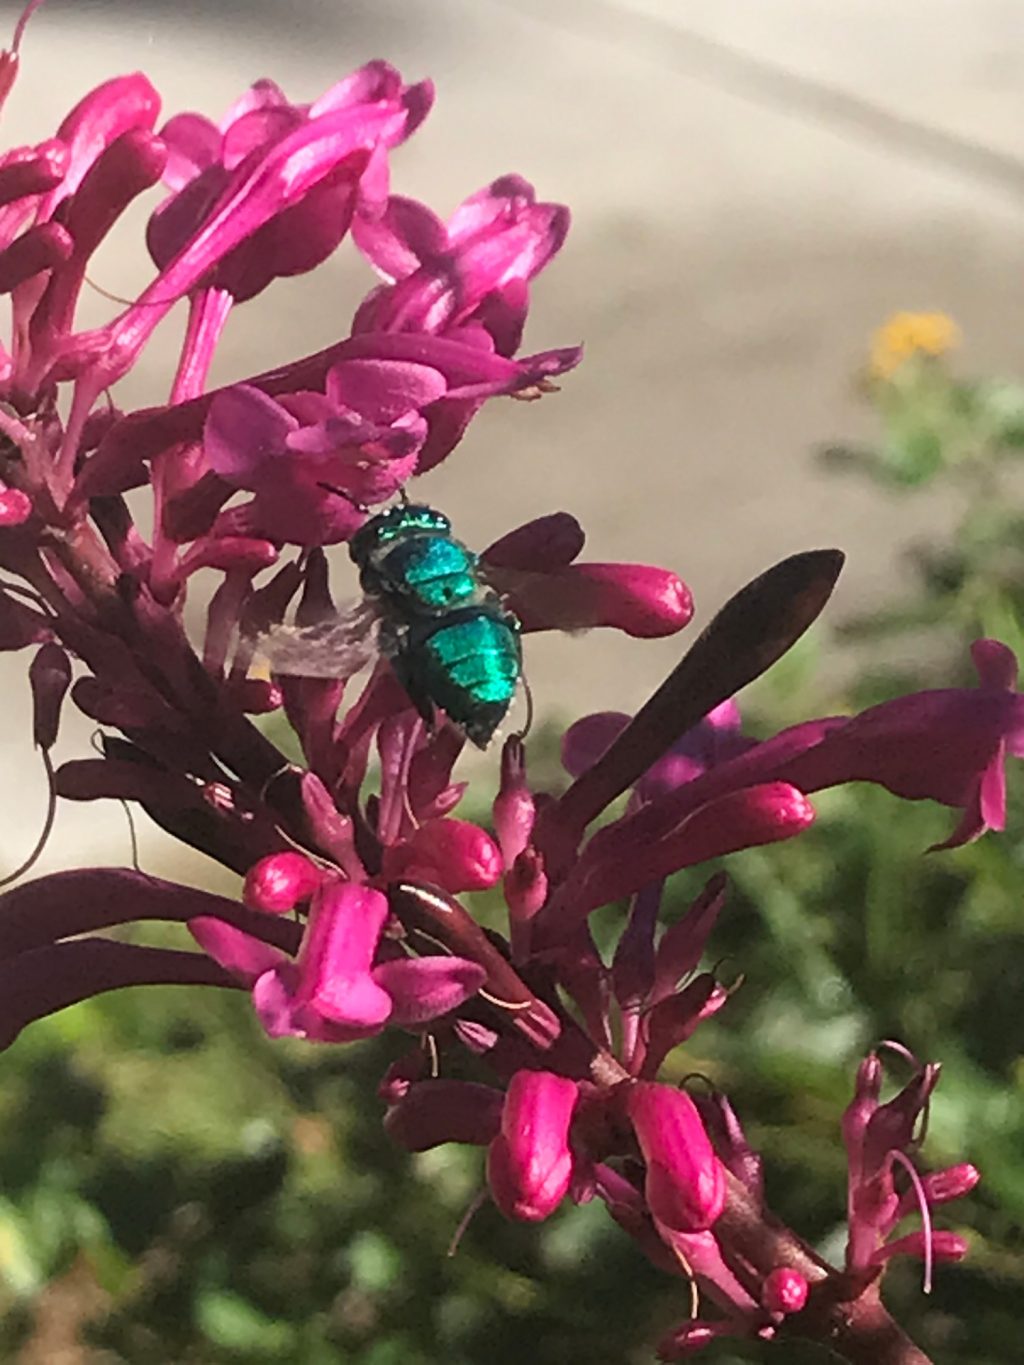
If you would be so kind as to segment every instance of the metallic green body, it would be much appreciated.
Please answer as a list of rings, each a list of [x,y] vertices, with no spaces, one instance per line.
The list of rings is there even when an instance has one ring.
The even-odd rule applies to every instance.
[[[359,569],[362,589],[385,609],[384,640],[397,675],[422,715],[430,721],[436,705],[480,747],[485,747],[507,712],[521,675],[520,626],[478,574],[476,556],[452,536],[449,520],[428,506],[407,504],[395,506],[367,521],[350,542],[350,554]]]

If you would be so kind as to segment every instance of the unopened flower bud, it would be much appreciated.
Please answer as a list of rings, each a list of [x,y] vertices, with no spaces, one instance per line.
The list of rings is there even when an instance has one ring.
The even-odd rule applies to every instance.
[[[790,1267],[780,1266],[769,1273],[762,1286],[761,1298],[762,1306],[770,1313],[787,1315],[800,1312],[806,1304],[809,1287],[806,1277],[798,1271]]]
[[[543,906],[547,898],[548,884],[541,855],[532,849],[525,849],[517,858],[513,866],[504,879],[504,892],[510,915],[517,923],[525,923],[534,917]]]
[[[390,1109],[384,1121],[385,1130],[393,1140],[408,1151],[425,1151],[449,1141],[482,1146],[496,1139],[500,1125],[503,1096],[499,1090],[481,1084],[452,1080],[436,1079],[420,1081],[409,1086],[403,1098]]]
[[[283,914],[289,912],[300,902],[309,898],[318,888],[322,880],[321,870],[308,858],[298,852],[284,851],[267,856],[252,866],[246,876],[242,899],[250,908],[273,914]]]
[[[385,875],[388,880],[415,877],[419,880],[432,882],[453,893],[486,889],[495,885],[501,876],[502,860],[498,847],[485,831],[473,823],[452,818],[442,818],[425,822],[404,841],[385,850]]]
[[[538,1222],[551,1214],[568,1192],[573,1170],[573,1156],[569,1141],[569,1131],[579,1092],[574,1081],[547,1071],[518,1071],[510,1083],[502,1112],[501,1131],[491,1144],[488,1156],[488,1179],[494,1201],[507,1217]]]
[[[32,692],[34,712],[33,727],[35,745],[47,751],[56,741],[62,704],[71,681],[71,666],[68,656],[62,648],[52,641],[42,645],[36,654],[29,669],[29,678]]]
[[[22,525],[32,515],[33,507],[30,497],[22,491],[17,489],[6,487],[0,484],[0,528],[11,527]]]
[[[627,1110],[646,1164],[645,1196],[651,1212],[658,1221],[672,1231],[691,1232],[711,1227],[721,1212],[725,1201],[726,1186],[723,1168],[713,1150],[696,1107],[688,1094],[673,1087],[655,1082],[638,1081],[629,1088]]]
[[[497,839],[502,852],[505,868],[509,870],[526,845],[531,833],[535,814],[535,801],[526,783],[525,758],[522,740],[517,736],[510,736],[502,749],[500,786],[493,808],[492,816]]]
[[[917,1231],[887,1244],[876,1251],[871,1259],[874,1264],[881,1264],[898,1255],[908,1255],[924,1259],[927,1253],[936,1261],[957,1262],[965,1257],[969,1249],[967,1239],[958,1234],[945,1230],[932,1232],[930,1238],[924,1231]]]

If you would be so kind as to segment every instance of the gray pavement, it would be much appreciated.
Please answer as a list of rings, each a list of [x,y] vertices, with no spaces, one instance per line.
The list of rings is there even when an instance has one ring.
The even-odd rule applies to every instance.
[[[893,309],[941,308],[954,314],[969,341],[964,366],[1018,374],[1023,370],[1021,236],[1024,223],[1024,12],[1017,0],[671,0],[364,0],[360,2],[152,5],[129,3],[43,7],[25,40],[23,77],[3,122],[12,142],[44,136],[79,93],[106,74],[142,66],[164,93],[167,111],[194,106],[215,116],[252,77],[273,75],[294,98],[309,98],[363,59],[386,55],[411,79],[429,73],[438,83],[438,104],[424,128],[394,158],[394,185],[444,211],[496,174],[516,169],[575,212],[568,246],[535,288],[529,349],[585,340],[587,359],[558,394],[537,404],[492,403],[455,457],[421,485],[423,495],[451,512],[463,537],[479,546],[523,519],[560,507],[576,512],[588,530],[591,557],[659,561],[678,569],[695,590],[700,622],[734,588],[778,557],[811,545],[839,544],[851,555],[835,610],[860,609],[899,590],[906,542],[948,519],[952,508],[936,499],[905,503],[814,470],[808,452],[826,440],[869,433],[850,381],[873,328]],[[349,256],[307,279],[281,283],[235,316],[214,378],[239,377],[337,337],[368,279]],[[679,642],[643,643],[597,633],[529,642],[528,666],[540,711],[635,706],[679,653]],[[25,738],[21,667],[5,664],[1,757],[18,782],[3,785],[0,869],[30,843],[44,795]],[[97,807],[63,812],[48,866],[128,856],[121,813]],[[146,280],[145,260],[117,244],[90,271],[106,289],[123,294]],[[124,404],[158,401],[166,388],[169,346],[153,350],[122,388]],[[87,321],[101,319],[110,305],[93,298]]]

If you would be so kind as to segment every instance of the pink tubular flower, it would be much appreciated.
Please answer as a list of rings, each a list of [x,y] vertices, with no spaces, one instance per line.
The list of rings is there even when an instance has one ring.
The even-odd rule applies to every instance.
[[[406,139],[428,113],[434,95],[429,82],[404,87],[398,73],[384,62],[372,62],[334,86],[312,105],[294,105],[272,81],[258,81],[228,110],[219,127],[197,113],[176,115],[160,131],[170,153],[163,181],[174,192],[151,217],[147,240],[157,266],[164,267],[207,219],[233,183],[295,130],[313,131],[317,124],[333,120],[332,132],[341,147],[348,146],[351,165],[340,155],[335,173],[314,186],[289,211],[274,217],[220,263],[205,284],[215,284],[241,301],[262,290],[275,277],[310,271],[334,250],[347,232],[358,203],[367,216],[380,212],[387,181],[385,150]]]
[[[543,1071],[519,1071],[510,1080],[502,1112],[501,1131],[490,1144],[488,1155],[488,1180],[494,1201],[507,1217],[529,1221],[542,1221],[556,1209],[570,1188],[574,1162],[568,1134],[579,1095],[577,1085],[567,1078]]]
[[[250,504],[221,515],[219,527],[304,545],[326,544],[349,538],[365,518],[364,507],[386,500],[415,472],[417,454],[426,436],[427,424],[420,410],[447,392],[446,376],[427,365],[396,361],[366,359],[337,362],[326,375],[326,393],[309,392],[286,395],[278,402],[254,388],[240,384],[217,395],[209,407],[202,440],[212,470],[231,487],[250,489],[256,495]]]
[[[675,633],[691,620],[691,594],[676,573],[650,565],[581,562],[584,530],[564,511],[515,527],[478,556],[448,547],[468,591],[449,615],[412,591],[381,543],[360,569],[369,602],[355,612],[335,608],[356,592],[322,548],[351,538],[374,507],[400,497],[430,548],[444,521],[405,493],[409,481],[449,455],[487,398],[541,395],[581,358],[577,347],[519,356],[532,285],[564,241],[569,213],[511,174],[491,182],[443,223],[424,204],[389,192],[390,154],[426,116],[433,92],[372,61],[310,104],[293,104],[268,80],[250,87],[218,125],[190,112],[158,124],[159,96],[142,74],[113,79],[82,97],[53,138],[0,156],[0,291],[11,296],[12,334],[0,354],[0,651],[36,646],[28,668],[34,745],[50,788],[40,841],[0,888],[0,1048],[32,1021],[104,991],[155,983],[245,989],[267,1034],[338,1045],[394,1030],[405,1035],[377,1090],[391,1137],[411,1152],[452,1141],[483,1147],[494,1204],[511,1219],[544,1220],[565,1200],[598,1200],[660,1270],[699,1287],[702,1314],[664,1340],[663,1359],[683,1359],[726,1336],[765,1341],[806,1330],[860,1360],[886,1323],[877,1287],[892,1256],[958,1259],[965,1239],[932,1227],[932,1210],[974,1188],[979,1172],[966,1163],[920,1177],[911,1160],[938,1067],[917,1065],[905,1089],[882,1104],[880,1058],[865,1061],[842,1128],[849,1161],[847,1266],[835,1270],[767,1209],[761,1163],[726,1095],[694,1084],[693,1095],[658,1080],[662,1066],[734,993],[709,962],[729,883],[718,871],[671,925],[659,923],[665,882],[679,870],[800,834],[815,818],[808,794],[838,783],[872,780],[905,799],[933,798],[962,812],[949,846],[1004,823],[1004,756],[1024,753],[1024,715],[1011,653],[991,640],[973,648],[982,686],[918,693],[853,716],[811,720],[762,743],[742,736],[733,696],[780,657],[824,607],[843,562],[833,549],[794,554],[737,592],[633,718],[609,712],[577,721],[562,741],[570,783],[557,796],[531,783],[525,734],[504,743],[491,829],[454,815],[474,772],[457,769],[473,720],[444,714],[444,689],[422,686],[435,667],[477,700],[497,659],[508,704],[522,633],[607,626],[640,640]],[[262,371],[211,391],[209,369],[230,313],[273,281],[316,267],[350,231],[384,279],[358,306],[351,329],[305,357],[267,356]],[[125,869],[81,869],[14,885],[45,845],[58,799],[135,801],[157,827],[239,877],[240,896],[217,896]],[[155,276],[123,310],[88,332],[75,319],[91,258],[138,195],[162,182],[167,194],[148,221]],[[109,394],[178,300],[188,308],[178,361],[149,408],[122,414]],[[66,703],[99,725],[96,754],[52,765]],[[198,948],[182,952],[135,941],[150,920],[186,926]],[[213,576],[201,645],[188,639],[195,575]],[[301,760],[250,718],[279,708],[294,731]],[[138,525],[124,492],[149,486],[152,506]],[[460,626],[494,626],[494,659]],[[0,104],[16,69],[15,51],[0,55]],[[298,640],[293,660],[273,654],[278,639]],[[484,923],[466,895],[489,892]]]
[[[565,206],[536,202],[533,186],[519,176],[509,175],[496,180],[463,202],[445,226],[423,203],[393,195],[380,215],[362,214],[353,226],[354,239],[388,284],[371,294],[356,314],[355,331],[412,331],[445,334],[470,325],[480,326],[499,355],[513,355],[519,346],[527,307],[527,284],[560,249],[569,228],[569,213]]]
[[[886,1104],[879,1100],[884,1067],[877,1053],[870,1053],[859,1068],[854,1096],[843,1118],[843,1134],[848,1156],[848,1220],[847,1267],[855,1271],[878,1266],[895,1255],[910,1254],[924,1259],[926,1288],[930,1287],[932,1263],[937,1259],[960,1259],[965,1249],[962,1239],[933,1229],[930,1210],[933,1206],[964,1195],[974,1187],[980,1175],[967,1163],[923,1178],[918,1175],[910,1159],[917,1142],[917,1131],[939,1078],[939,1067],[934,1064],[918,1066],[908,1085]],[[915,1208],[922,1216],[922,1232],[894,1239],[891,1234],[900,1221]],[[897,1186],[902,1178],[906,1187],[902,1197]]]
[[[512,174],[499,179],[464,202],[446,227],[423,203],[392,195],[382,215],[360,214],[352,228],[355,240],[388,283],[369,295],[355,315],[354,332],[427,333],[508,358],[519,350],[529,302],[529,282],[558,251],[569,228],[569,212],[563,205],[536,203],[532,185]],[[453,394],[438,404],[431,415],[430,434],[420,457],[419,472],[426,472],[449,454],[480,405],[478,396]],[[579,349],[545,352],[522,363],[529,384],[543,388],[550,379],[579,362]]]
[[[297,961],[279,965],[260,977],[253,986],[254,1005],[270,1037],[290,1035],[325,1041],[346,1041],[378,1033],[392,1013],[391,997],[374,981],[371,970],[387,911],[386,899],[376,891],[347,884],[326,884],[318,892],[311,907],[308,927]]]
[[[552,514],[515,529],[483,552],[481,559],[493,584],[502,592],[525,631],[548,629],[573,630],[609,625],[637,638],[652,638],[672,634],[687,625],[694,609],[690,591],[676,574],[653,566],[634,564],[573,563],[585,543],[581,526],[566,514]]]
[[[713,1150],[695,1105],[686,1093],[670,1086],[640,1080],[630,1087],[627,1099],[628,1114],[646,1164],[645,1196],[652,1215],[668,1234],[697,1232],[711,1227],[721,1212],[725,1201],[725,1181],[721,1164]]]

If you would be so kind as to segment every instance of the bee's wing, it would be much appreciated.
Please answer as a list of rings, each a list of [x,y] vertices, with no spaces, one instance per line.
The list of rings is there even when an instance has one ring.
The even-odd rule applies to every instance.
[[[381,615],[372,602],[364,600],[314,625],[306,626],[278,625],[259,637],[256,650],[267,659],[273,672],[288,675],[329,678],[349,678],[381,652]]]

